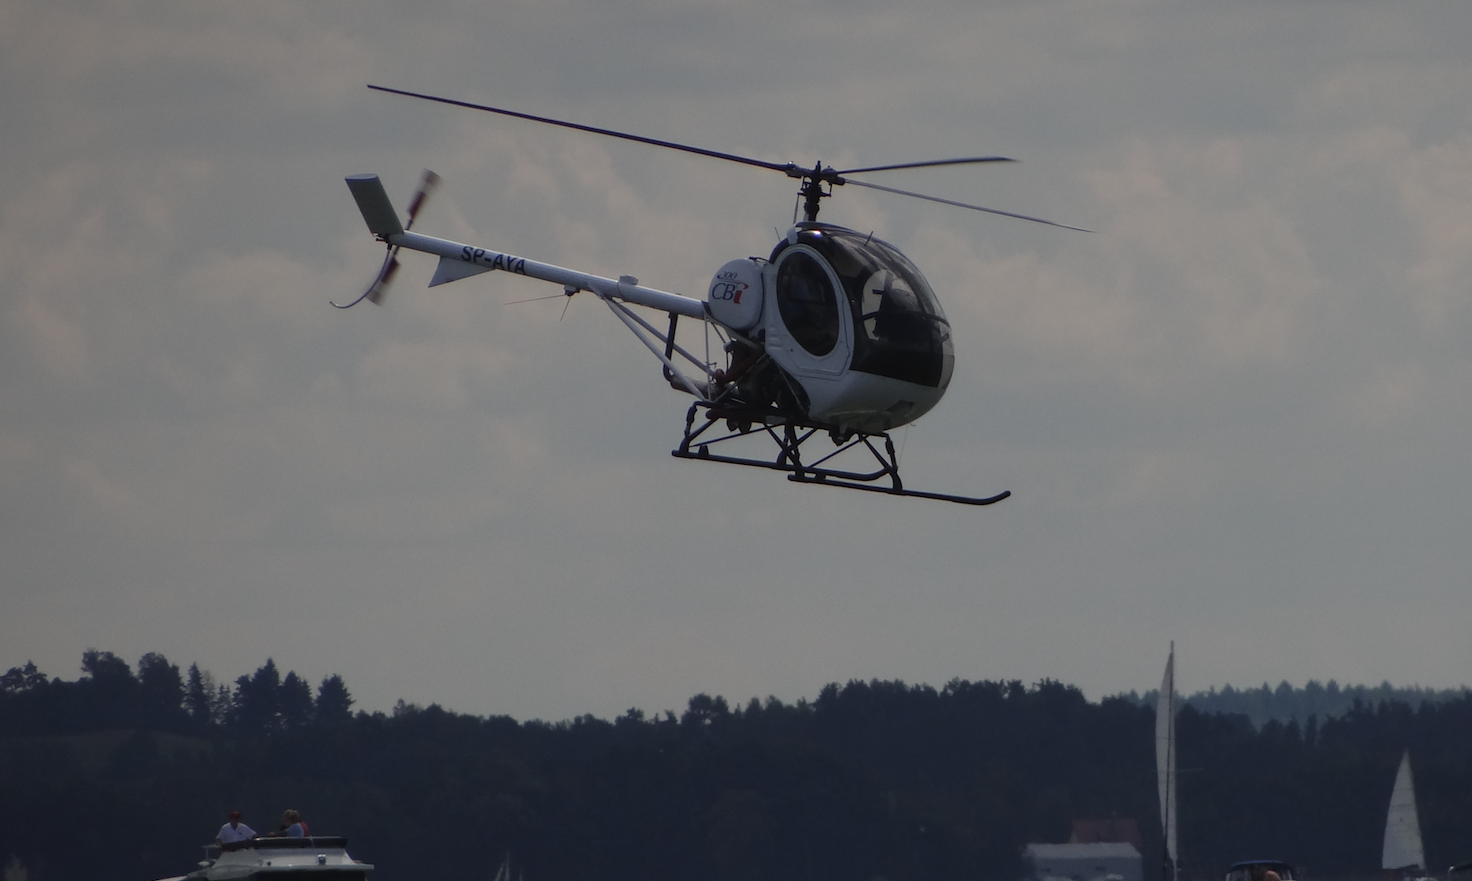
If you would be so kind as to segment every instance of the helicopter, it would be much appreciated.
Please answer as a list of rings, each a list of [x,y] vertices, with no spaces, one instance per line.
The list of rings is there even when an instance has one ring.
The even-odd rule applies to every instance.
[[[810,167],[767,161],[440,96],[370,85],[369,89],[650,145],[771,170],[798,181],[801,213],[767,256],[732,259],[715,271],[704,300],[642,286],[636,277],[605,278],[507,253],[412,232],[412,226],[440,178],[426,170],[402,223],[379,177],[369,173],[345,178],[368,229],[388,250],[377,276],[357,300],[332,306],[345,310],[365,300],[380,304],[405,248],[439,257],[430,288],[496,270],[561,285],[566,298],[585,291],[597,296],[661,363],[664,381],[693,397],[674,457],[786,471],[789,481],[980,506],[995,504],[1012,493],[973,496],[917,490],[903,485],[891,430],[913,422],[939,404],[954,374],[952,331],[939,299],[919,270],[900,250],[872,235],[817,220],[821,201],[842,186],[855,186],[1077,231],[1083,228],[857,180],[852,176],[900,169],[1012,162],[1000,155],[932,160],[834,170],[820,161]],[[706,350],[700,357],[675,340],[681,318],[702,323]],[[629,306],[665,312],[669,324],[662,330]],[[749,451],[754,438],[769,452],[760,458]]]

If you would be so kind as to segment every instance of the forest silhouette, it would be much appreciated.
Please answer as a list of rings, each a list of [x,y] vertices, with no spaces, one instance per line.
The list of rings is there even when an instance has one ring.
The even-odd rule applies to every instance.
[[[135,669],[111,652],[87,651],[77,680],[48,677],[30,663],[0,676],[0,863],[14,858],[32,881],[146,881],[187,872],[232,808],[262,833],[289,807],[300,809],[316,834],[347,835],[354,857],[376,864],[378,881],[488,879],[508,853],[525,881],[928,881],[1014,881],[1027,875],[1021,852],[1027,842],[1066,842],[1073,819],[1134,817],[1144,838],[1146,881],[1159,881],[1160,829],[1154,777],[1154,707],[1128,695],[1090,703],[1077,688],[1056,682],[950,682],[940,688],[880,680],[827,685],[812,701],[751,700],[733,705],[720,696],[694,695],[682,713],[630,711],[610,721],[587,715],[556,723],[476,716],[400,702],[391,713],[355,712],[346,681],[335,675],[313,685],[270,661],[227,686],[193,666],[185,673],[157,652],[142,656]],[[1389,792],[1403,749],[1413,756],[1426,856],[1433,868],[1472,856],[1472,696],[1454,691],[1437,700],[1352,702],[1342,714],[1252,724],[1247,715],[1182,708],[1178,719],[1180,848],[1184,878],[1218,878],[1228,863],[1244,858],[1281,858],[1305,868],[1311,880],[1375,876]]]

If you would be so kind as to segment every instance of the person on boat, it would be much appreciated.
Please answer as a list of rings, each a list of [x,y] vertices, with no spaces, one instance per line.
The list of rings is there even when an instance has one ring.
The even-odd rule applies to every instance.
[[[222,845],[250,839],[256,837],[256,832],[241,821],[241,812],[233,809],[229,814],[227,823],[222,826],[216,838],[216,843]]]
[[[289,837],[300,838],[309,836],[307,824],[301,818],[299,812],[294,809],[288,809],[284,813],[281,827],[274,832],[268,833],[268,837]]]

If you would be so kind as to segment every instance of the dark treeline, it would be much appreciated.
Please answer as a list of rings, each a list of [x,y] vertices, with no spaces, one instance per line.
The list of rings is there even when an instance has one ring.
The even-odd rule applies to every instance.
[[[1274,720],[1281,722],[1295,721],[1304,726],[1312,716],[1320,719],[1347,714],[1355,705],[1375,706],[1382,703],[1403,703],[1415,707],[1427,702],[1440,703],[1465,699],[1469,692],[1467,688],[1441,689],[1391,686],[1387,681],[1378,686],[1351,685],[1342,687],[1332,679],[1326,685],[1312,679],[1299,689],[1284,681],[1275,688],[1264,682],[1260,687],[1237,689],[1228,684],[1219,691],[1215,688],[1179,698],[1203,714],[1243,714],[1257,727]],[[1159,690],[1152,690],[1139,697],[1132,691],[1126,697],[1134,702],[1154,706]]]
[[[50,679],[29,665],[0,676],[0,863],[15,855],[36,881],[83,878],[144,881],[188,870],[232,807],[259,831],[272,830],[284,807],[300,808],[316,833],[348,835],[353,855],[376,864],[381,881],[487,878],[507,852],[529,881],[873,881],[1014,880],[1026,873],[1019,854],[1024,843],[1066,841],[1073,818],[1136,817],[1145,838],[1147,880],[1158,878],[1159,827],[1154,778],[1153,709],[1121,697],[1092,703],[1066,684],[953,681],[940,689],[881,681],[829,685],[811,702],[752,701],[731,706],[721,697],[695,695],[683,712],[648,716],[635,709],[610,722],[589,716],[554,724],[478,717],[400,703],[391,714],[351,712],[352,697],[338,676],[316,687],[270,663],[224,688],[193,667],[186,676],[159,654],[144,655],[136,671],[108,652],[87,652],[79,680]],[[1343,716],[1254,727],[1245,716],[1181,710],[1179,723],[1181,849],[1187,878],[1211,878],[1237,858],[1272,856],[1297,862],[1317,879],[1375,872],[1390,788],[1402,749],[1413,753],[1427,856],[1434,867],[1472,855],[1472,697],[1435,703],[1354,705]]]
[[[219,727],[240,733],[260,733],[298,728],[315,723],[336,723],[350,720],[352,699],[340,675],[324,678],[314,694],[309,684],[291,671],[283,678],[271,659],[251,676],[239,676],[232,691],[192,664],[186,677],[160,653],[147,653],[140,659],[136,676],[127,662],[111,652],[89,650],[83,654],[82,677],[73,682],[49,678],[31,663],[11,669],[0,678],[0,737],[77,734],[108,730],[137,729],[180,734],[200,734]]]

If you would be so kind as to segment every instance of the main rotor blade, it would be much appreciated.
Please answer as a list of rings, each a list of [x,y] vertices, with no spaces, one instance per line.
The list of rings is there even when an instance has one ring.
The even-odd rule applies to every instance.
[[[1095,232],[1088,229],[1064,224],[1026,215],[998,210],[961,202],[854,180],[846,180],[846,185],[855,186],[897,194],[948,205],[1018,219],[1029,221],[1081,232]]]
[[[369,84],[368,88],[379,91],[494,113],[506,116],[657,146],[781,172],[790,176],[799,168],[791,163],[779,164],[692,146],[564,121],[529,114],[475,103]]]
[[[905,163],[849,169],[837,171],[837,175],[843,175],[890,170],[968,164],[1004,162],[1016,162],[1011,158],[996,156],[983,157],[959,158]]]

